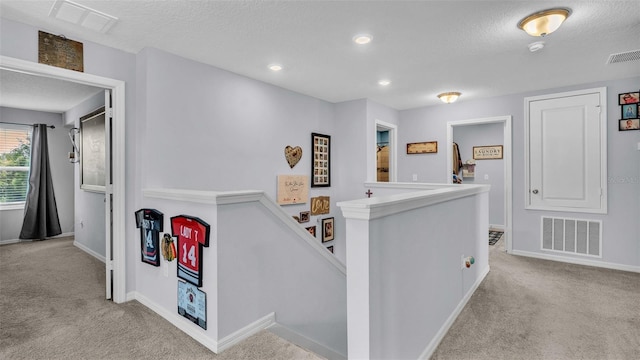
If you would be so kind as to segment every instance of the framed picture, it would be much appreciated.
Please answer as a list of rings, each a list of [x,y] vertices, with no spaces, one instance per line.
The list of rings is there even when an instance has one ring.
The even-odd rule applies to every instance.
[[[306,230],[314,237],[316,237],[316,226],[309,226],[311,227],[306,227]]]
[[[328,246],[327,249],[332,253],[334,253],[334,246],[332,245],[333,246]]]
[[[328,196],[317,196],[319,197],[315,197],[311,198],[311,215],[316,215],[329,214],[330,212],[330,197]]]
[[[437,141],[433,141],[429,142],[407,143],[407,154],[418,154],[433,153],[437,153],[438,151]]]
[[[284,205],[306,203],[309,197],[308,192],[309,191],[308,184],[308,176],[304,175],[277,175],[277,181],[278,185],[277,192],[277,204]]]
[[[304,212],[300,212],[299,217],[299,222],[301,223],[305,223],[310,221],[310,211],[302,211]]]
[[[640,119],[636,118],[637,119],[623,119],[619,120],[619,131],[638,130],[640,129]]]
[[[473,147],[473,159],[477,160],[494,159],[503,159],[503,145],[492,145],[490,146],[481,146]]]
[[[105,108],[102,107],[80,118],[80,132],[81,136],[80,147],[80,188],[87,191],[100,192],[105,192],[105,160],[106,162]]]
[[[623,104],[625,105],[621,105],[621,115],[622,119],[633,119],[638,118],[638,110],[639,104]]]
[[[329,187],[331,178],[330,169],[330,149],[331,141],[330,136],[316,133],[312,133],[312,171],[311,178],[312,176],[311,187]]]
[[[630,93],[625,93],[619,94],[619,105],[630,104],[636,104],[640,103],[640,92],[628,92]]]
[[[334,218],[333,217],[329,218],[322,219],[322,242],[328,242],[334,240]]]
[[[192,284],[178,280],[178,313],[204,329],[207,330],[207,320],[206,293],[202,291]]]

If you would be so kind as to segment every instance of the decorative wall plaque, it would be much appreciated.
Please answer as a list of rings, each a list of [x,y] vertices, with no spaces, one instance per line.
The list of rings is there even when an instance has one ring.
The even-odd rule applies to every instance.
[[[438,153],[437,141],[433,141],[429,142],[407,143],[407,154],[415,154],[434,153]]]
[[[287,144],[284,151],[286,159],[290,167],[291,168],[295,167],[296,164],[301,160],[303,151],[301,147],[299,146],[292,147],[288,145]]]
[[[67,39],[62,36],[58,36],[41,31],[38,31],[38,62],[44,64],[82,72],[84,71],[83,64],[83,44],[79,42]]]
[[[494,159],[503,159],[503,145],[493,145],[491,146],[479,146],[473,147],[473,159],[477,160]]]
[[[308,176],[304,175],[278,175],[277,203],[282,205],[306,203],[308,200],[308,193],[309,189],[308,182]]]
[[[317,197],[311,198],[311,215],[314,215],[329,214],[330,210],[330,197],[328,196],[321,196]]]

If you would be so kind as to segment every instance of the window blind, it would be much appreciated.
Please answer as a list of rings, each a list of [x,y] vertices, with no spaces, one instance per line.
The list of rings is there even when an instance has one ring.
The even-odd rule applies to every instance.
[[[25,202],[27,193],[30,159],[32,127],[27,125],[23,126],[0,124],[0,205],[19,204]]]

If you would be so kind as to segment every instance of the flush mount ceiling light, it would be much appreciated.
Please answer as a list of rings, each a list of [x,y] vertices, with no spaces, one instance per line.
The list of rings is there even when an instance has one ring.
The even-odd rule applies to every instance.
[[[284,68],[281,65],[277,64],[271,64],[267,67],[272,71],[277,72],[282,70]]]
[[[442,101],[447,104],[455,102],[461,94],[460,92],[447,92],[439,94],[436,96]]]
[[[387,86],[392,82],[389,80],[384,79],[379,81],[378,80],[378,84],[382,86]]]
[[[354,36],[352,40],[357,44],[360,45],[364,45],[370,43],[372,40],[372,36],[368,34],[359,34],[355,36]]]
[[[571,13],[571,10],[567,8],[557,8],[546,10],[532,14],[523,19],[518,23],[518,27],[531,36],[543,37],[552,33],[558,29],[564,21],[568,18]]]
[[[118,20],[118,18],[67,0],[56,0],[49,13],[49,17],[51,17],[76,24],[88,29],[98,32],[107,33]]]

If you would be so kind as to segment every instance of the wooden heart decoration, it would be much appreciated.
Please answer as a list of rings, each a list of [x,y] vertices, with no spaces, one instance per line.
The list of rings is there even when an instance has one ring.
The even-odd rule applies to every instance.
[[[284,151],[286,159],[290,167],[291,168],[292,168],[299,162],[302,157],[302,149],[300,146],[292,147],[287,145]]]

